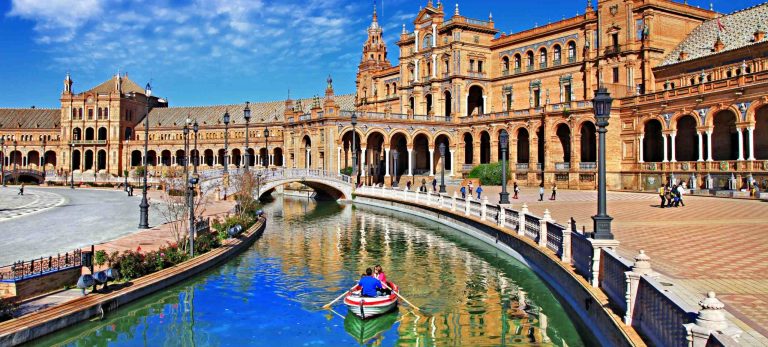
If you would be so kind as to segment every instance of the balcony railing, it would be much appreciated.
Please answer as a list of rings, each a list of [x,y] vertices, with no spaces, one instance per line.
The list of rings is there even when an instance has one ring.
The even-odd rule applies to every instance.
[[[619,54],[621,51],[621,47],[617,45],[613,45],[615,46],[610,46],[605,48],[604,54],[607,55],[612,55]]]
[[[515,74],[519,74],[521,72],[521,68],[520,67],[516,67],[515,69],[514,67],[514,72]]]
[[[516,167],[517,171],[527,171],[529,168],[529,164],[527,163],[516,163]]]
[[[572,57],[568,57],[568,63],[572,63],[576,62],[576,57],[574,56],[570,56]]]
[[[538,171],[542,171],[543,169],[543,163],[536,163],[536,170]]]
[[[561,60],[559,59],[555,59],[557,60],[553,60],[553,66],[557,66],[561,65]]]
[[[540,65],[540,69],[544,69],[548,67],[547,64],[547,62],[541,62]]]
[[[596,162],[580,162],[579,165],[580,170],[596,170],[597,167]]]
[[[502,75],[504,76],[508,76],[509,74],[509,70],[507,69],[503,70],[502,71]]]
[[[556,171],[569,171],[571,167],[571,163],[569,162],[557,162],[556,164],[555,162],[555,167]]]
[[[534,70],[534,65],[528,65],[526,69],[529,72]]]
[[[102,145],[106,144],[106,140],[74,140],[70,142],[70,144],[79,145]]]

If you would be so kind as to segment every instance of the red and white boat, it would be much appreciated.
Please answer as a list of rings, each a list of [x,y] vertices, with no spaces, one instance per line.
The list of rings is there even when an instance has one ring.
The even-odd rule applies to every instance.
[[[348,292],[344,299],[344,303],[348,308],[348,310],[363,319],[374,317],[389,312],[397,307],[398,299],[397,292],[399,292],[399,288],[395,283],[388,282],[387,284],[390,289],[391,287],[391,294],[385,296],[369,297],[365,297],[361,296],[361,287],[358,285]]]

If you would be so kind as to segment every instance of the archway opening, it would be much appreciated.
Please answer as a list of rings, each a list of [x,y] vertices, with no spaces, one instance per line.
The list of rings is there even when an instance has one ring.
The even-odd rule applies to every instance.
[[[357,130],[353,133],[350,129],[341,136],[342,140],[343,156],[341,166],[342,164],[342,171],[351,173],[356,164],[358,172],[360,171],[361,154],[361,138]],[[352,160],[354,156],[356,160],[354,164]],[[354,143],[354,155],[353,157],[353,141]],[[352,140],[354,135],[354,141]]]
[[[663,162],[663,144],[662,125],[658,120],[652,119],[645,123],[644,130],[643,149],[645,162]]]
[[[526,164],[530,163],[530,136],[528,130],[524,128],[520,128],[517,133],[517,163]]]
[[[176,162],[175,160],[176,165],[180,166],[184,166],[185,158],[185,154],[183,150],[178,150],[175,152]]]
[[[259,165],[266,167],[270,166],[269,165],[269,159],[268,149],[266,148],[260,148],[259,151]]]
[[[300,153],[302,153],[303,163],[303,168],[312,168],[312,160],[311,149],[312,143],[311,138],[306,134],[302,139]],[[358,144],[359,147],[359,141]]]
[[[172,158],[171,151],[169,150],[163,150],[161,153],[161,161],[163,166],[171,166],[172,162]]]
[[[736,160],[738,157],[738,134],[736,130],[736,116],[730,109],[716,113],[714,117],[714,127],[712,135],[712,152],[714,160]]]
[[[425,96],[426,104],[426,110],[428,115],[431,115],[432,113],[432,104],[433,106],[432,100],[432,96],[433,95],[429,94]]]
[[[444,94],[444,115],[446,118],[446,120],[450,118],[451,117],[452,107],[452,99],[451,94],[449,91],[445,91]]]
[[[80,150],[74,150],[72,151],[71,166],[71,170],[80,170],[81,168],[81,154]]]
[[[413,175],[429,175],[430,172],[429,167],[429,150],[430,146],[428,137],[424,133],[416,135],[413,141],[413,164],[414,166]]]
[[[768,107],[762,107],[755,113],[755,128],[753,136],[754,142],[754,154],[756,159],[762,159],[760,160],[768,159]]]
[[[370,178],[370,183],[376,184],[381,183],[384,181],[386,159],[384,151],[384,135],[378,132],[373,132],[368,135],[366,142],[366,173]]]
[[[238,168],[241,166],[242,162],[242,153],[240,149],[236,148],[232,150],[232,156],[231,160],[233,165]]]
[[[478,86],[472,86],[469,90],[467,100],[467,116],[477,115],[484,114],[483,103],[483,91],[482,87]]]
[[[563,163],[570,163],[571,159],[571,132],[569,127],[565,124],[559,124],[556,131],[556,136],[558,137],[560,146],[559,147],[560,153],[559,153]]]
[[[675,159],[678,161],[694,161],[698,159],[699,148],[698,147],[698,137],[696,127],[697,122],[693,116],[687,115],[677,120],[677,132],[675,140]]]
[[[84,162],[85,166],[84,168],[86,171],[89,170],[93,169],[94,159],[94,155],[92,150],[87,150],[83,153],[85,154]]]
[[[97,170],[106,170],[107,160],[107,152],[103,149],[98,151],[97,156]]]
[[[394,182],[399,182],[400,177],[406,173],[408,169],[408,162],[407,139],[405,135],[401,133],[395,133],[390,139],[390,154],[392,158],[392,173]]]
[[[434,171],[436,175],[440,175],[440,173],[443,167],[443,158],[440,152],[440,145],[443,144],[444,146],[444,152],[445,168],[446,172],[450,173],[452,169],[452,164],[450,150],[450,140],[448,136],[444,134],[442,134],[437,137],[435,141],[434,152],[434,158],[433,160],[435,164]]]
[[[282,167],[283,165],[283,152],[282,148],[275,148],[273,151],[273,162],[275,166]]]
[[[98,130],[98,140],[103,141],[107,140],[107,131],[106,127],[100,127]]]
[[[490,134],[486,131],[482,131],[480,135],[480,163],[485,164],[490,163],[491,155]]]
[[[93,128],[89,127],[85,129],[85,140],[87,141],[91,141],[95,139],[94,136],[95,133]]]
[[[596,163],[597,159],[597,150],[596,129],[595,124],[589,121],[585,121],[581,126],[580,133],[580,161],[587,163]]]
[[[473,137],[470,133],[466,133],[463,135],[464,145],[464,164],[470,165],[473,164],[473,152],[474,150]]]
[[[46,151],[45,154],[45,160],[44,162],[46,166],[50,165],[54,167],[58,166],[57,165],[57,159],[56,152],[54,151]]]
[[[39,152],[33,150],[27,153],[27,165],[30,166],[34,165],[35,166],[39,166],[40,164],[40,156]]]
[[[214,164],[214,154],[212,149],[206,149],[203,154],[204,158],[203,163],[207,166],[212,167]]]

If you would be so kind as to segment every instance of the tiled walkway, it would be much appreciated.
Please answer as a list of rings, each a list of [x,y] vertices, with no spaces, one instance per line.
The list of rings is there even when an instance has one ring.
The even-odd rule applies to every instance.
[[[741,341],[747,345],[768,345],[768,243],[768,202],[759,201],[689,196],[684,196],[685,207],[659,209],[660,200],[656,194],[608,192],[608,214],[614,218],[612,226],[615,236],[620,242],[619,253],[631,260],[641,248],[650,256],[653,269],[663,275],[661,281],[673,284],[668,287],[694,309],[698,309],[697,303],[709,291],[715,291],[720,299],[724,302],[734,324],[744,331]],[[549,209],[554,219],[565,225],[571,216],[575,218],[579,229],[584,225],[591,231],[592,221],[590,217],[596,213],[596,191],[558,191],[557,201],[549,201],[551,191],[545,191],[545,201],[538,202],[538,189],[522,188],[521,199],[513,200],[513,208],[518,209],[525,202],[533,214],[542,215],[545,209]],[[483,187],[490,201],[497,202],[499,187]]]

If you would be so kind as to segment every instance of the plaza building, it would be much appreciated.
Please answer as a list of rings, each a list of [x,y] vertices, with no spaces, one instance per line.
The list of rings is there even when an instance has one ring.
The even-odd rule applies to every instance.
[[[144,116],[149,109],[149,171],[156,176],[175,174],[184,166],[184,127],[188,119],[198,122],[197,150],[191,154],[203,169],[242,165],[323,169],[348,172],[355,156],[362,180],[368,184],[431,180],[444,168],[451,182],[465,176],[477,165],[501,161],[500,134],[505,131],[510,135],[508,159],[513,179],[523,185],[556,184],[563,188],[594,189],[596,185],[597,133],[591,100],[597,87],[605,86],[615,100],[607,135],[607,184],[613,190],[653,190],[672,179],[707,189],[742,189],[754,181],[764,186],[768,177],[768,45],[765,33],[768,16],[768,3],[725,14],[669,0],[598,0],[595,7],[589,0],[582,14],[515,33],[500,32],[489,13],[487,20],[464,17],[459,8],[430,0],[396,38],[385,36],[374,7],[359,63],[355,95],[335,95],[330,76],[323,97],[248,104],[251,111],[246,154],[246,124],[243,114],[244,104],[195,107],[170,107],[163,98],[144,96],[144,89],[121,74],[90,90],[75,94],[71,77],[65,77],[60,109],[0,109],[0,137],[4,138],[3,162],[6,171],[14,169],[33,175],[43,166],[54,175],[75,171],[76,177],[121,176],[141,165],[144,139]],[[400,61],[393,65],[387,51],[387,38],[397,40]],[[231,114],[231,124],[223,125],[224,112]],[[230,146],[223,148],[225,128]],[[358,118],[353,137],[352,114]]]

